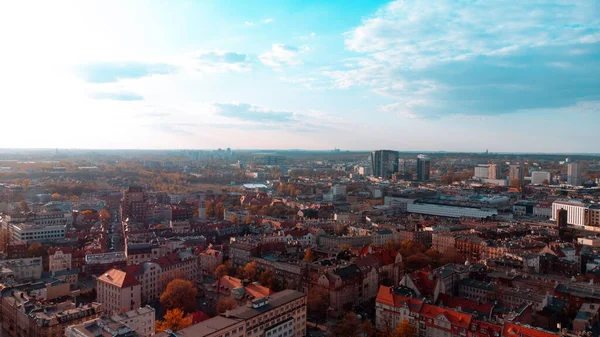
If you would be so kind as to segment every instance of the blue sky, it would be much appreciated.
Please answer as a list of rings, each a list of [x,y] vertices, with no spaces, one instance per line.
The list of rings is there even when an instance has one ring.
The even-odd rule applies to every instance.
[[[4,126],[1,147],[138,148],[230,148],[374,149],[470,151],[599,152],[597,134],[600,123],[600,1],[442,1],[108,1],[10,2],[0,4],[0,30],[8,33],[0,59],[0,86],[4,97],[0,102],[0,115]]]

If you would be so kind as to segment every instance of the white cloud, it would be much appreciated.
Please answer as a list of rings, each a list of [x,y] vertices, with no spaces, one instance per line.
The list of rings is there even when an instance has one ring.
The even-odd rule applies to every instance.
[[[273,18],[268,18],[261,21],[266,24],[271,23],[275,21]]]
[[[250,21],[246,21],[243,23],[247,26],[254,26],[254,23]]]
[[[317,36],[316,35],[314,32],[311,32],[310,36],[313,37]]]
[[[273,68],[279,69],[284,65],[288,65],[292,66],[295,65],[302,64],[302,61],[298,58],[299,52],[298,48],[282,44],[273,44],[271,50],[260,55],[259,58],[262,63]]]

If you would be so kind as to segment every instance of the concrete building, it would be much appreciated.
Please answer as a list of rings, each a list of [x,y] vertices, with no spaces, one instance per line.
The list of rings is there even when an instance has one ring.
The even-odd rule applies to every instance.
[[[422,154],[418,156],[417,161],[417,180],[420,181],[426,181],[430,180],[430,158],[425,155]]]
[[[372,175],[376,177],[380,177],[386,179],[392,178],[392,175],[398,171],[398,166],[399,154],[397,151],[385,150],[380,150],[371,152],[371,161]]]
[[[587,225],[588,206],[582,202],[577,200],[558,200],[552,203],[552,216],[551,220],[556,222],[557,218],[557,213],[559,209],[563,209],[567,211],[567,221],[568,225],[583,226]]]
[[[43,225],[27,222],[23,223],[14,223],[10,224],[10,228],[12,235],[12,239],[15,241],[47,241],[65,238],[65,225]]]
[[[248,302],[247,305],[230,310],[220,315],[178,331],[177,336],[212,337],[226,336],[235,337],[252,337],[256,336],[275,337],[300,337],[306,335],[306,297],[303,293],[293,290],[285,290],[266,297]],[[155,335],[162,337],[172,337],[168,332],[162,332]]]
[[[578,186],[580,185],[580,175],[579,166],[577,162],[569,162],[567,165],[567,182],[569,185]]]
[[[497,164],[489,164],[488,167],[488,175],[487,179],[491,180],[495,180],[503,178],[502,177],[502,173],[500,169]]]
[[[531,174],[531,184],[534,185],[541,185],[544,183],[549,183],[551,180],[551,176],[549,172],[543,171],[533,171]]]
[[[116,321],[111,316],[105,316],[91,320],[78,324],[71,325],[65,329],[65,337],[139,337],[143,336],[139,334],[126,324]]]
[[[96,283],[97,297],[97,301],[102,303],[108,313],[113,314],[117,314],[133,310],[141,306],[141,284],[136,278],[123,271],[115,269],[111,269],[97,278]]]
[[[489,165],[484,165],[480,164],[480,165],[475,166],[474,171],[474,177],[480,179],[488,179],[489,177]]]
[[[523,163],[519,164],[514,164],[510,165],[509,174],[509,180],[518,180],[519,182],[519,186],[523,186],[524,182],[525,171]]]

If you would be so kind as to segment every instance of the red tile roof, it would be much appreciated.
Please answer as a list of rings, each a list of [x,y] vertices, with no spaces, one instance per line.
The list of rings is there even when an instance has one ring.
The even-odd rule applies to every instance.
[[[116,269],[112,269],[98,277],[98,281],[109,283],[121,288],[128,287],[140,284],[134,276],[123,271]]]
[[[376,302],[386,305],[397,307],[403,307],[405,304],[411,311],[415,312],[419,311],[423,302],[422,300],[407,297],[397,294],[390,290],[392,288],[385,286],[380,286],[376,299]]]
[[[511,323],[505,323],[502,336],[509,337],[550,337],[561,336],[558,334],[542,330]]]
[[[433,319],[442,315],[450,321],[452,325],[455,325],[467,329],[469,328],[471,320],[471,315],[464,313],[445,308],[443,308],[433,305],[428,304],[424,304],[421,310],[420,315],[425,317]]]

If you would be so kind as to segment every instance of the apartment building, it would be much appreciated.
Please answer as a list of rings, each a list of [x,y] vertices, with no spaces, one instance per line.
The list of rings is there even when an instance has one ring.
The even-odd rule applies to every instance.
[[[155,326],[156,320],[155,309],[149,306],[143,307],[126,312],[114,315],[111,317],[114,322],[120,323],[125,325],[135,331],[139,336],[144,337],[149,337],[155,335]]]
[[[203,280],[205,276],[212,276],[217,267],[218,266],[223,263],[223,254],[221,251],[210,248],[200,253],[198,263],[199,261],[199,278]]]
[[[71,251],[73,250],[69,247],[52,247],[48,249],[49,271],[54,272],[64,270],[68,270],[72,268],[72,256]]]
[[[30,222],[24,222],[22,223],[14,223],[10,224],[10,229],[13,241],[45,241],[65,238],[65,225],[49,225],[37,224]]]
[[[104,305],[106,312],[113,314],[123,313],[132,310],[141,306],[141,284],[135,277],[123,271],[115,269],[111,269],[97,278],[96,283],[97,301]]]
[[[40,279],[43,270],[42,257],[36,257],[34,258],[30,258],[7,260],[0,261],[0,266],[2,270],[0,272],[0,278],[7,278],[11,277],[17,281],[21,281],[36,280]]]

